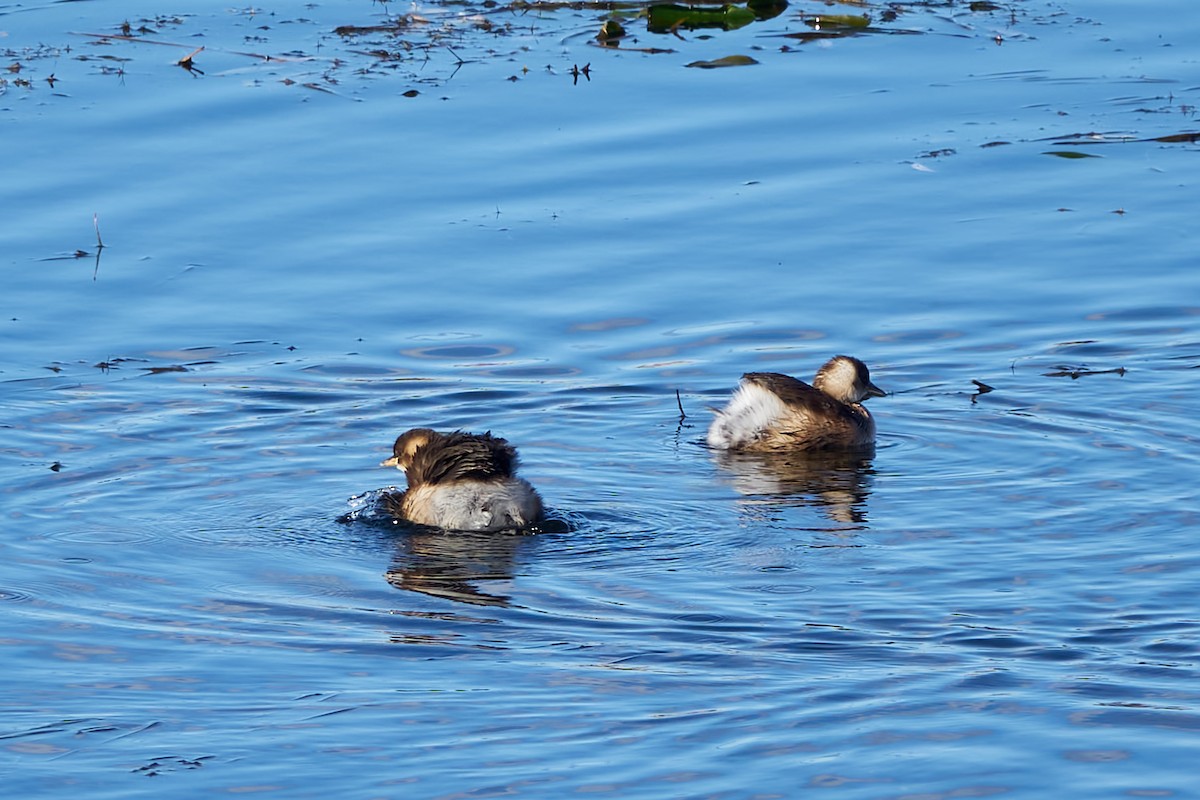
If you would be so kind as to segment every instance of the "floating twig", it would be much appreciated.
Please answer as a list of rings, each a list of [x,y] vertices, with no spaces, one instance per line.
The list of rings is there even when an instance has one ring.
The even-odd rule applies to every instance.
[[[1074,380],[1083,376],[1107,374],[1117,374],[1123,377],[1127,370],[1123,367],[1101,370],[1094,370],[1086,368],[1074,368],[1063,366],[1056,371],[1044,373],[1043,376],[1050,377],[1069,377]]]
[[[106,246],[103,242],[99,231],[98,222],[98,214],[93,214],[93,224],[96,235],[97,243],[95,254],[95,265],[93,275],[93,280],[97,278],[99,264],[101,253]],[[70,254],[50,257],[41,259],[43,261],[76,260],[92,256],[92,253],[81,248],[78,248]]]
[[[205,73],[194,65],[193,58],[206,48],[201,46],[189,54],[178,61],[177,65],[183,68],[193,74],[198,74],[203,75]]]
[[[979,396],[990,392],[994,390],[994,388],[978,380],[972,379],[971,381],[977,388],[977,392],[971,395],[971,400],[972,404],[976,403]]]
[[[101,254],[105,246],[102,240],[98,224],[98,214],[94,212],[93,217],[93,223],[97,241],[97,246],[96,250],[93,277],[94,283],[98,278],[98,271],[100,262]]]
[[[173,47],[184,48],[190,45],[181,43],[164,41],[153,40],[138,36],[134,36],[128,33],[124,34],[80,32],[76,31],[70,35],[105,40],[114,40]]]
[[[680,391],[676,389],[676,394],[677,404],[679,411],[679,421],[682,423],[686,418],[686,414],[684,411],[681,400]]]

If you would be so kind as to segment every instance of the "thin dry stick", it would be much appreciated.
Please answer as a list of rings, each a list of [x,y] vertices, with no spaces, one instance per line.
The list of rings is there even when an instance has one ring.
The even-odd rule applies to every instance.
[[[108,39],[122,41],[134,42],[142,44],[148,44],[184,48],[191,45],[185,44],[152,40],[139,36],[105,33],[71,32],[71,35],[99,39]]]
[[[93,274],[93,281],[98,280],[98,270],[102,251],[105,247],[100,234],[98,223],[98,214],[94,212],[93,217],[93,222],[97,240],[97,244],[94,269]]]
[[[682,422],[686,419],[686,415],[683,408],[681,400],[680,391],[676,388],[676,393],[677,403],[679,410],[680,415],[679,417],[679,421]]]
[[[193,62],[193,58],[205,49],[205,47],[201,46],[188,55],[178,61],[177,65],[182,67],[190,72],[195,72],[200,74],[204,74],[203,71],[198,69]]]

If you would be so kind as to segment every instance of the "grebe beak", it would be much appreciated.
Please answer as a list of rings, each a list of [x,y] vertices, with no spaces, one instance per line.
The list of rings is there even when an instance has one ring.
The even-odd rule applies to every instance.
[[[868,382],[866,394],[867,397],[882,397],[886,396],[886,392],[881,389],[871,382]]]
[[[393,467],[399,469],[403,472],[403,467],[400,466],[395,456],[394,456],[379,463],[381,467]]]

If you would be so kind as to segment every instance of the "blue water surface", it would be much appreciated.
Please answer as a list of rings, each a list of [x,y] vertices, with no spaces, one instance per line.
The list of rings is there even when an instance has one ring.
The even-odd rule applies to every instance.
[[[1200,718],[1200,558],[1196,557],[1200,271],[1195,269],[1200,20],[1189,3],[791,4],[744,27],[649,31],[642,7],[358,3],[188,11],[124,1],[0,5],[0,209],[0,640],[8,673],[0,697],[0,765],[12,796],[543,797],[1193,797]],[[491,431],[515,443],[556,524],[533,536],[453,534],[341,517],[402,476],[376,468],[398,433],[414,426]],[[862,357],[889,396],[870,401],[881,434],[873,458],[772,461],[718,457],[702,444],[710,413],[748,369],[804,376],[839,351]],[[617,16],[629,33],[615,48],[595,42],[602,21]],[[708,69],[693,65],[734,54],[758,63]]]

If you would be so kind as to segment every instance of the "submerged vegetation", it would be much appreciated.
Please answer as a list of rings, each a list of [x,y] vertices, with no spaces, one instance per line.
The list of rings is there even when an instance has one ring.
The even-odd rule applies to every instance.
[[[309,91],[358,101],[381,89],[406,98],[438,96],[463,73],[484,81],[568,80],[572,86],[603,79],[606,57],[629,53],[645,58],[647,65],[706,70],[786,59],[810,46],[874,36],[935,36],[977,39],[985,47],[1017,46],[1034,38],[1037,26],[1092,23],[1066,14],[1051,0],[1012,0],[1006,3],[952,0],[747,0],[731,3],[551,0],[442,0],[398,13],[386,2],[362,2],[356,12],[313,6],[287,13],[251,8],[117,20],[98,29],[61,31],[54,42],[17,42],[0,29],[0,97],[71,98],[96,80],[128,86],[169,78],[168,72],[190,80],[232,79],[231,86]],[[1152,138],[1135,132],[1081,132],[1057,139],[1053,157],[1086,160],[1079,147],[1126,142],[1196,145],[1200,133],[1187,128]],[[1150,98],[1138,112],[1181,114],[1191,123],[1197,107],[1169,94]],[[316,18],[333,12],[350,18]]]
[[[318,20],[309,15],[329,12],[314,6],[294,15],[249,8],[210,14],[173,14],[141,19],[117,19],[106,29],[64,31],[57,42],[21,43],[6,39],[0,57],[9,61],[0,77],[0,93],[10,89],[63,91],[65,64],[83,64],[89,74],[125,79],[138,63],[144,69],[176,66],[193,77],[250,76],[252,86],[273,83],[335,93],[345,92],[348,84],[395,76],[410,83],[439,84],[451,80],[465,64],[521,62],[513,78],[519,80],[534,71],[524,64],[549,42],[654,55],[683,53],[682,66],[695,60],[691,45],[731,31],[754,26],[754,51],[787,53],[798,43],[877,34],[946,34],[981,37],[986,40],[1021,38],[1019,19],[1032,14],[1022,2],[957,4],[952,0],[796,2],[785,0],[746,0],[736,3],[596,2],[547,0],[473,1],[446,0],[395,13],[386,3],[362,3],[358,19]],[[590,58],[545,64],[546,73],[562,76]],[[173,49],[179,54],[164,60],[160,54]]]

